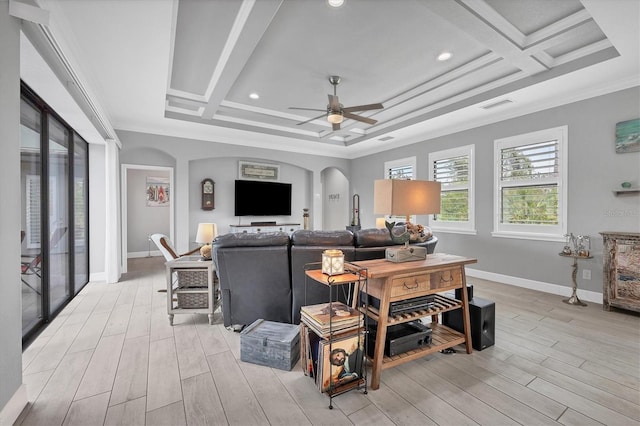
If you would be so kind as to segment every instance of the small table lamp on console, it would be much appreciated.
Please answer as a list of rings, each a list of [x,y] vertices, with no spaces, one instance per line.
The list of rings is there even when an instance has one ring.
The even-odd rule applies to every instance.
[[[409,223],[409,216],[440,213],[441,187],[440,182],[415,180],[387,179],[374,180],[374,213],[395,216],[406,216],[406,223]],[[391,236],[392,242],[405,244],[402,248],[386,248],[386,260],[399,263],[409,261],[426,259],[426,247],[409,247],[410,234],[407,229],[402,235],[396,235],[392,232],[395,223],[384,222]]]
[[[200,249],[201,256],[204,258],[209,259],[211,258],[211,251],[212,249],[211,244],[213,240],[218,234],[217,229],[217,225],[214,223],[200,223],[198,226],[195,242],[199,243],[204,245]]]

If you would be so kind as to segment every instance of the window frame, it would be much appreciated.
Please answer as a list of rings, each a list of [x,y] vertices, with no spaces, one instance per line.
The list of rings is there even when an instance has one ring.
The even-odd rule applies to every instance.
[[[398,168],[411,167],[412,171],[412,176],[411,180],[415,180],[417,176],[417,157],[413,156],[394,160],[385,161],[383,173],[384,179],[390,179],[389,173],[388,173],[390,169]],[[386,221],[391,222],[405,222],[407,217],[403,216],[395,216],[385,215],[384,217]],[[411,223],[416,223],[416,215],[410,215],[409,219]]]
[[[556,127],[494,140],[494,226],[491,235],[494,237],[538,240],[561,242],[565,240],[564,236],[567,232],[568,176],[568,125]],[[501,153],[503,149],[531,145],[538,143],[556,140],[558,144],[558,176],[554,179],[545,177],[545,182],[550,182],[557,185],[558,206],[557,211],[558,225],[543,225],[507,224],[501,223],[502,187],[508,187],[527,186],[522,182],[531,182],[533,179],[524,179],[507,184],[503,184],[501,178]]]
[[[434,163],[440,160],[451,159],[457,157],[468,156],[468,183],[465,185],[458,185],[458,189],[462,188],[467,190],[468,214],[468,221],[450,221],[434,220],[434,215],[429,215],[429,226],[432,230],[436,230],[442,232],[476,235],[477,231],[475,225],[475,144],[471,144],[454,148],[432,152],[428,154],[429,172],[429,180],[435,181],[434,174]],[[445,192],[444,185],[442,192]]]

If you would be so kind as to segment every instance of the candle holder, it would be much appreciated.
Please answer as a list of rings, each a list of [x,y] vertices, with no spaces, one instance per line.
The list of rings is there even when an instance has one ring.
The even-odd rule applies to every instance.
[[[589,257],[590,247],[590,238],[587,236],[581,236],[581,235],[577,237],[577,253],[576,251],[577,256],[585,257]]]
[[[322,254],[322,273],[329,275],[336,275],[344,273],[344,255],[342,251],[334,249],[324,250]]]
[[[571,244],[571,239],[573,238],[573,234],[565,234],[565,245],[563,249],[562,253],[566,255],[571,255],[572,251],[570,244]]]
[[[582,257],[590,257],[590,237],[581,235],[574,235],[573,233],[569,233],[564,235],[566,239],[562,254],[566,255],[570,255]]]

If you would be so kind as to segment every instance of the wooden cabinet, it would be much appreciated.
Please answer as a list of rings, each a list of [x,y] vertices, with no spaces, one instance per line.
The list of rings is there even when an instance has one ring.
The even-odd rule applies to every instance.
[[[603,310],[609,310],[613,307],[640,312],[640,233],[610,232],[601,232],[603,239]]]
[[[366,293],[380,300],[379,309],[369,306],[362,308],[365,314],[378,323],[372,365],[371,389],[379,389],[381,371],[435,352],[461,344],[465,344],[467,354],[472,352],[467,291],[462,291],[461,301],[438,294],[460,288],[466,288],[465,265],[478,262],[473,258],[438,253],[428,255],[426,260],[402,263],[392,263],[383,259],[355,262],[353,263],[367,271],[368,282]],[[431,315],[432,344],[389,357],[384,355],[387,327],[396,324],[407,322]],[[433,308],[395,315],[389,315],[390,302],[405,300],[435,293],[435,303]],[[464,329],[464,333],[460,333],[439,323],[439,313],[462,308]]]

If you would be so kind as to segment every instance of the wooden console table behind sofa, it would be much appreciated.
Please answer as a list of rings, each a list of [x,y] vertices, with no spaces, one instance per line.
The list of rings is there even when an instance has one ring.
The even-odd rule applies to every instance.
[[[478,259],[440,253],[427,255],[426,260],[402,263],[393,263],[383,259],[352,262],[356,265],[366,269],[368,278],[367,293],[380,300],[379,310],[369,306],[366,315],[378,323],[373,360],[371,389],[379,389],[381,371],[444,349],[465,343],[467,353],[472,353],[467,291],[462,291],[462,302],[437,294],[434,308],[413,313],[389,316],[389,304],[393,301],[399,301],[432,294],[440,293],[466,287],[465,265],[475,263]],[[426,316],[432,316],[432,344],[391,357],[384,356],[384,348],[388,326],[419,319]],[[462,308],[464,333],[460,333],[437,322],[438,313]]]

